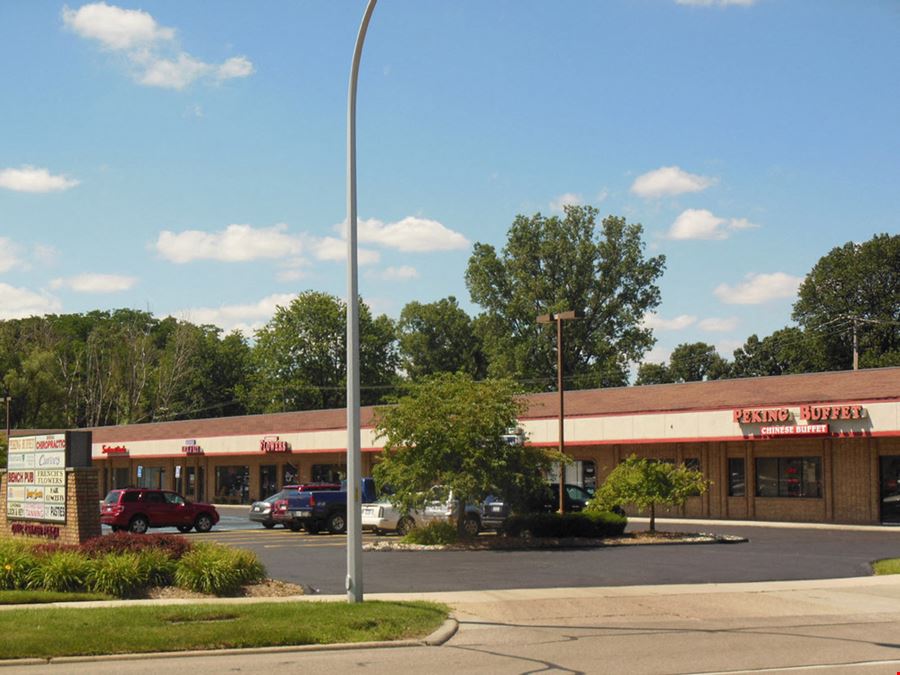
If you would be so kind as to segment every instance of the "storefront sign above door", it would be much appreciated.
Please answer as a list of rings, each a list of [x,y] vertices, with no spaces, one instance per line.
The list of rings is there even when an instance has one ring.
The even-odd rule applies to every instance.
[[[789,425],[767,426],[761,428],[759,433],[763,436],[804,436],[827,435],[829,432],[829,424],[808,424],[806,425]]]
[[[203,450],[196,440],[192,439],[190,440],[186,440],[180,451],[184,454],[194,455],[199,454],[203,454]]]
[[[106,455],[117,454],[128,454],[128,450],[126,446],[122,445],[110,446],[103,444],[101,452]]]
[[[260,441],[260,451],[266,453],[289,452],[291,451],[291,445],[286,441],[281,441],[278,436],[265,436]]]

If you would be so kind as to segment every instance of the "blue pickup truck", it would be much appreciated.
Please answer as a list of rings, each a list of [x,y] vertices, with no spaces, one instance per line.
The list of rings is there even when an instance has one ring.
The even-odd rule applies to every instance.
[[[342,481],[340,490],[299,492],[289,497],[284,517],[286,526],[295,531],[303,529],[312,534],[324,531],[335,534],[345,532],[347,521],[347,481]],[[362,478],[361,483],[361,503],[373,502],[376,498],[374,480],[370,478]]]

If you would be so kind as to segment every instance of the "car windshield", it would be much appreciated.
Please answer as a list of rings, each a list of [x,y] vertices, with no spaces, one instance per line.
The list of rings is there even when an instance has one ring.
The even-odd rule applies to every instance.
[[[105,498],[104,503],[107,504],[114,504],[118,503],[121,492],[122,491],[116,490],[114,491],[110,491]]]

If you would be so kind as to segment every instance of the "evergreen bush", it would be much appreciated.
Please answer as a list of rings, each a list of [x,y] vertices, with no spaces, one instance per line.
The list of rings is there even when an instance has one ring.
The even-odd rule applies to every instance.
[[[572,537],[597,538],[620,536],[627,526],[627,517],[610,512],[600,512],[560,513],[543,513],[514,515],[507,518],[503,525],[503,534],[516,537],[527,536],[538,538],[568,538]]]
[[[403,537],[402,542],[421,545],[439,545],[452,544],[458,542],[458,531],[456,525],[448,521],[434,521],[413,529]]]

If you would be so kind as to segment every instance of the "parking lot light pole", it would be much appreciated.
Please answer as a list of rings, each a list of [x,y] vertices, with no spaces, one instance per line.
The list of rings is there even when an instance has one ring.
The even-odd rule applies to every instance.
[[[347,259],[348,281],[347,316],[347,436],[347,565],[346,588],[349,603],[362,602],[363,598],[361,508],[361,494],[360,381],[359,368],[359,320],[358,287],[356,160],[356,94],[360,58],[369,22],[377,0],[369,0],[359,30],[352,60],[348,96],[347,135],[347,210],[348,214]]]
[[[563,371],[563,341],[562,322],[566,320],[579,319],[584,317],[584,312],[580,310],[571,310],[563,312],[542,315],[537,318],[538,324],[547,324],[555,322],[557,329],[557,386],[559,395],[558,440],[558,449],[561,456],[559,474],[559,513],[565,513],[565,490],[564,435],[564,394]]]

